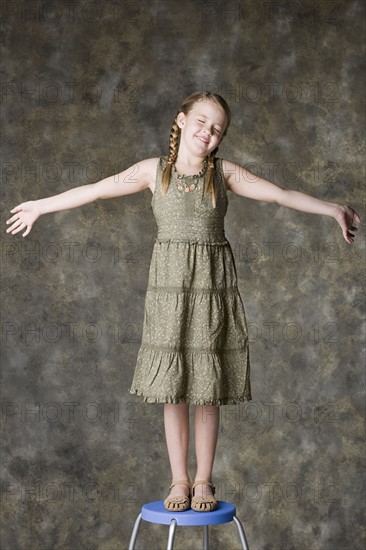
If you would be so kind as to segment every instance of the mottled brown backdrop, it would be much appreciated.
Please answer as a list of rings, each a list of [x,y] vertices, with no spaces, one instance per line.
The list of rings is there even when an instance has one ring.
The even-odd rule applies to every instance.
[[[171,480],[163,428],[163,405],[149,405],[128,394],[142,331],[144,298],[156,226],[150,206],[151,190],[42,217],[26,239],[4,233],[9,210],[22,201],[44,197],[118,173],[140,159],[166,154],[170,125],[182,98],[198,89],[220,92],[232,107],[233,124],[218,153],[287,188],[296,189],[331,201],[351,204],[363,216],[363,33],[365,17],[361,0],[312,1],[92,1],[2,1],[3,38],[2,121],[2,273],[3,277],[2,322],[2,523],[1,546],[2,550],[126,550],[134,520],[144,502],[165,498]],[[225,230],[233,248],[250,331],[253,402],[223,407],[214,475],[218,498],[234,503],[245,527],[251,550],[363,549],[362,481],[364,401],[363,306],[361,285],[364,254],[362,230],[353,247],[346,243],[335,220],[231,195]],[[138,540],[138,549],[165,548],[167,527],[143,523]],[[240,547],[234,524],[212,527],[211,548],[230,550]],[[178,528],[175,548],[183,550],[202,548],[200,528]],[[194,446],[190,449],[190,475],[194,475]]]

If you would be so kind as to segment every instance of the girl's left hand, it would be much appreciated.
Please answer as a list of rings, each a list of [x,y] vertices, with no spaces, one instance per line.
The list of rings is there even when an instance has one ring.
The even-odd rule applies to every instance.
[[[355,223],[361,223],[361,219],[355,210],[347,205],[341,206],[339,211],[335,218],[341,227],[344,239],[349,243],[352,244],[354,241],[355,236],[353,232],[358,231],[358,228],[353,225]]]

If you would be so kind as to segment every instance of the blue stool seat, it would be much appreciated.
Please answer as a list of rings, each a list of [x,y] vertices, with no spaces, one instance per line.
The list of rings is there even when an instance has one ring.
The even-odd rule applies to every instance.
[[[236,514],[236,510],[235,506],[223,501],[218,501],[218,505],[217,509],[211,512],[198,512],[191,509],[181,512],[175,512],[169,511],[164,508],[163,501],[156,501],[143,505],[141,511],[143,520],[154,523],[170,525],[173,516],[177,520],[177,525],[186,526],[199,526],[226,523],[231,522]]]
[[[219,501],[216,510],[209,512],[197,512],[191,509],[181,512],[168,511],[164,507],[164,500],[144,504],[135,522],[129,545],[129,550],[134,550],[136,540],[141,521],[142,520],[152,523],[159,524],[170,525],[169,532],[167,550],[172,550],[174,541],[176,526],[204,526],[203,541],[203,549],[208,550],[208,525],[228,523],[234,521],[237,527],[243,550],[249,550],[248,544],[246,538],[242,524],[236,516],[236,507],[233,505],[224,501]]]

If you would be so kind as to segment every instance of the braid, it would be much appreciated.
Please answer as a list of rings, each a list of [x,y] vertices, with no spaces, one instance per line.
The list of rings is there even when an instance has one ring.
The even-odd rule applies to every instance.
[[[166,194],[169,186],[172,168],[172,166],[177,159],[179,143],[180,139],[180,129],[178,125],[174,119],[169,138],[169,153],[168,160],[166,166],[163,171],[162,176],[162,193]]]
[[[218,151],[218,147],[215,148],[208,157],[208,166],[205,179],[205,192],[211,195],[213,208],[216,208],[216,195],[214,185],[214,174],[215,166],[214,161],[216,152]]]

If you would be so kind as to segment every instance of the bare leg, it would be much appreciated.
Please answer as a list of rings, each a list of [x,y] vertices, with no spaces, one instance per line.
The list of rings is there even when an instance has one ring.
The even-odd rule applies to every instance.
[[[205,480],[212,481],[212,473],[218,436],[220,415],[219,406],[211,405],[200,405],[195,407],[195,442],[197,466],[195,481],[200,480]],[[212,496],[212,491],[210,486],[200,484],[195,489],[195,496],[208,497]]]
[[[166,440],[170,463],[172,474],[172,482],[180,480],[188,480],[189,476],[187,470],[187,465],[189,442],[189,404],[164,404],[164,420]],[[172,488],[169,496],[189,495],[189,490],[187,486],[183,484],[179,484]]]

